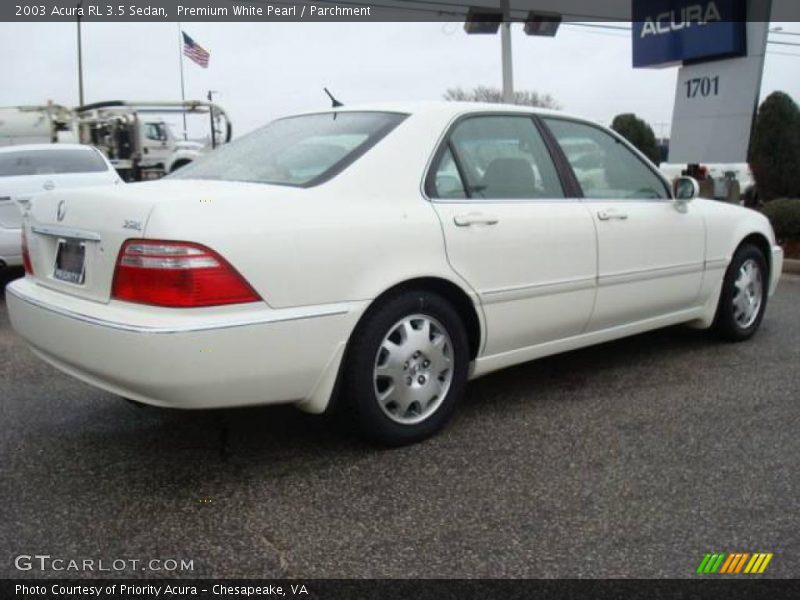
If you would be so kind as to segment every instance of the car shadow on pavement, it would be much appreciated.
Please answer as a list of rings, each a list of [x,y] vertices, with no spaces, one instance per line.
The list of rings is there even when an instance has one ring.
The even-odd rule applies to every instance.
[[[24,276],[24,272],[22,268],[11,267],[9,268],[4,268],[0,269],[0,289],[4,292],[7,284],[16,279],[20,278]]]
[[[90,407],[85,404],[76,418],[88,426],[62,429],[60,435],[75,436],[75,442],[86,441],[91,455],[121,444],[135,447],[140,460],[149,454],[154,456],[154,464],[169,468],[180,457],[192,452],[202,456],[206,465],[213,463],[230,466],[267,463],[286,464],[310,455],[335,457],[339,461],[382,451],[393,451],[360,440],[342,418],[306,414],[290,406],[255,407],[193,411],[158,408],[139,405],[96,391]],[[453,421],[443,434],[458,439],[460,427],[515,412],[536,410],[537,404],[588,400],[594,397],[597,385],[629,385],[629,373],[644,369],[661,368],[663,358],[685,357],[682,362],[691,363],[691,355],[717,343],[708,334],[683,327],[675,327],[542,359],[501,371],[471,382]],[[91,394],[91,388],[80,386]],[[436,443],[434,439],[423,444]]]

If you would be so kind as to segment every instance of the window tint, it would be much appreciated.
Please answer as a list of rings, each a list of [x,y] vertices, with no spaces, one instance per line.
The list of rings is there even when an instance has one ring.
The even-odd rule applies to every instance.
[[[669,193],[661,179],[622,143],[602,129],[585,124],[559,119],[544,119],[559,143],[571,166],[586,198],[599,199],[648,199],[669,198]]]
[[[15,176],[103,172],[108,170],[107,164],[95,151],[88,149],[50,149],[4,152],[0,153],[0,176]]]
[[[437,198],[447,199],[448,198],[467,198],[463,182],[454,160],[449,146],[443,154],[438,168],[435,173],[435,178],[433,182],[433,196]]]
[[[406,115],[375,112],[339,112],[294,117],[278,120],[225,146],[184,167],[169,177],[181,179],[209,179],[299,186],[319,183],[333,176],[367,151],[402,121]]]
[[[510,199],[563,198],[564,194],[554,165],[543,141],[531,118],[523,116],[483,116],[470,118],[459,123],[452,132],[450,143],[464,178],[462,186],[468,197],[486,199]],[[437,171],[437,175],[448,170],[447,161],[453,158],[446,153]]]

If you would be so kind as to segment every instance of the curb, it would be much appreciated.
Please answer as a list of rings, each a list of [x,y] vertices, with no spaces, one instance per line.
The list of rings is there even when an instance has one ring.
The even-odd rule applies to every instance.
[[[800,274],[800,260],[796,259],[784,259],[783,268],[783,274]]]

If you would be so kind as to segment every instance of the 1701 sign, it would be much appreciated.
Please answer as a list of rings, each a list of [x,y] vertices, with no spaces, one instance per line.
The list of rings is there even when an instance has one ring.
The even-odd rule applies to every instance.
[[[719,76],[713,77],[703,77],[693,78],[685,81],[686,93],[686,98],[706,97],[719,95]]]

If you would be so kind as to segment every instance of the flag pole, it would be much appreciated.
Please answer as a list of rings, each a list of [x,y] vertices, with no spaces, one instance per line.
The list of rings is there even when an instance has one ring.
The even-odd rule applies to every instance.
[[[188,140],[187,133],[187,124],[186,117],[185,96],[184,70],[183,59],[183,36],[180,23],[179,21],[177,24],[178,29],[180,72],[182,106],[183,126],[183,133],[184,141]]]

